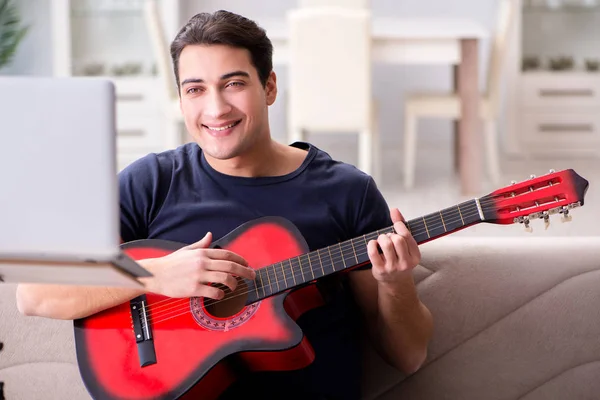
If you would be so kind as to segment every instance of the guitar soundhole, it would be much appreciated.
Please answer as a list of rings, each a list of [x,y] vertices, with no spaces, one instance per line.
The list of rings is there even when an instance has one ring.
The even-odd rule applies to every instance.
[[[228,331],[241,326],[248,322],[258,310],[261,302],[259,301],[247,306],[246,305],[248,289],[247,283],[238,277],[238,285],[234,293],[224,285],[214,284],[225,292],[225,297],[221,300],[216,300],[207,298],[193,297],[190,300],[190,306],[192,314],[198,325],[208,330],[215,331]]]
[[[214,285],[225,292],[225,296],[222,300],[205,299],[205,307],[208,313],[213,316],[219,318],[226,318],[231,317],[237,314],[246,306],[248,287],[243,279],[237,278],[238,284],[235,291],[233,292],[226,286],[219,284]]]

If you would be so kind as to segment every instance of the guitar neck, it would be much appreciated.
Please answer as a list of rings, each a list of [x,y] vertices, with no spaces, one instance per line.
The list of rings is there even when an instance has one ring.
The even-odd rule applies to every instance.
[[[329,275],[362,266],[370,262],[367,250],[368,242],[375,239],[380,235],[395,232],[394,227],[391,226],[371,233],[288,259],[256,270],[257,275],[254,281],[246,280],[248,296],[247,305],[290,289],[295,288]],[[407,228],[417,243],[421,244],[491,218],[494,211],[488,204],[490,200],[484,198],[470,200],[454,206],[406,222]]]

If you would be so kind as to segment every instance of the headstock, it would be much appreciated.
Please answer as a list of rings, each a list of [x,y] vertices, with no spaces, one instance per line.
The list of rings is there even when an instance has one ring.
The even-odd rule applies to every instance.
[[[520,182],[513,181],[511,185],[497,190],[482,198],[480,200],[487,222],[502,224],[523,223],[527,231],[531,231],[530,222],[536,219],[543,219],[547,229],[549,222],[549,216],[561,213],[563,222],[571,220],[569,211],[573,208],[582,206],[589,182],[580,176],[572,169],[568,169],[556,172],[552,169],[548,174],[537,177],[531,174],[530,179]]]

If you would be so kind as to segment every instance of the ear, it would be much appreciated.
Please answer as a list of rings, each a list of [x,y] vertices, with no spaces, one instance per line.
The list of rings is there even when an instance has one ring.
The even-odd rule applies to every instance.
[[[265,88],[266,97],[266,101],[268,106],[272,105],[275,101],[277,96],[277,92],[276,75],[274,71],[271,71],[267,80]]]

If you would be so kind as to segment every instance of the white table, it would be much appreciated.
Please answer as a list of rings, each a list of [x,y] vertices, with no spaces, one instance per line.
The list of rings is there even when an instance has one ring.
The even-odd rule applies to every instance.
[[[458,123],[458,137],[457,154],[463,194],[480,194],[482,172],[479,104],[478,41],[488,37],[488,31],[481,25],[472,20],[456,18],[406,18],[374,17],[372,22],[373,52],[374,63],[393,64],[443,64],[456,66],[455,86],[461,100],[462,116]],[[255,19],[266,31],[274,46],[273,61],[275,65],[287,65],[289,59],[287,43],[288,32],[285,18],[275,19]]]

